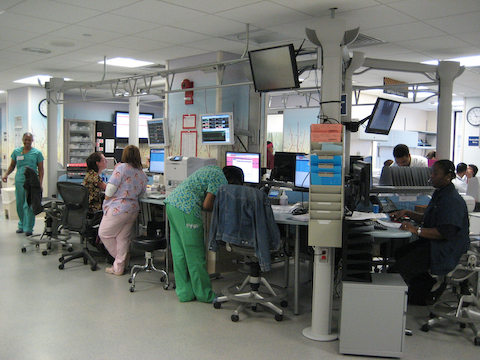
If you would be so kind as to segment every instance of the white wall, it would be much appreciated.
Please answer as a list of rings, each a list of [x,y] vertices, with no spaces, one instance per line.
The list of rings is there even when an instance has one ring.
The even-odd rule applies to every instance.
[[[468,146],[468,136],[479,136],[480,127],[470,125],[466,120],[466,115],[469,109],[475,106],[480,106],[480,97],[476,97],[474,98],[465,98],[465,109],[463,113],[464,130],[463,145],[463,154],[462,158],[463,162],[469,164],[471,163],[480,166],[480,148],[477,146]]]

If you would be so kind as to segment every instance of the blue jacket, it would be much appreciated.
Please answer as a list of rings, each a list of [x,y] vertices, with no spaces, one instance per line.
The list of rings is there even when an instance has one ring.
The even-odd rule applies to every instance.
[[[221,242],[242,246],[254,248],[262,271],[269,271],[271,267],[270,250],[279,250],[281,243],[279,230],[274,218],[270,203],[265,193],[255,188],[237,185],[222,185],[219,189],[215,200],[211,222],[209,237],[209,249],[216,252]]]

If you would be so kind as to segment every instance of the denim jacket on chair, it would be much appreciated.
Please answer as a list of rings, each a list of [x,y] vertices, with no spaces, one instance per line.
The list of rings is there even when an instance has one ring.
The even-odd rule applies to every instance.
[[[213,251],[217,251],[219,243],[225,242],[234,245],[249,247],[254,248],[262,271],[269,271],[271,266],[270,250],[278,250],[281,244],[279,230],[274,218],[270,203],[265,193],[257,189],[251,187],[236,185],[222,185],[217,192],[212,215],[209,237],[209,249]]]

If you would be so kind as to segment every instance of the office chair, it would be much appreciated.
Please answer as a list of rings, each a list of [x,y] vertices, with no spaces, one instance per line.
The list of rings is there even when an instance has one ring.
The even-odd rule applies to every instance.
[[[230,301],[241,302],[231,316],[231,320],[236,323],[239,319],[239,313],[248,306],[255,312],[259,304],[274,311],[276,321],[282,321],[284,311],[273,303],[273,301],[281,301],[281,307],[288,306],[285,289],[271,284],[262,276],[262,271],[270,271],[271,261],[270,253],[277,252],[281,247],[280,234],[273,217],[273,213],[267,196],[264,192],[254,188],[237,185],[222,185],[217,193],[210,226],[209,243],[209,249],[216,252],[219,244],[225,244],[227,251],[232,251],[244,256],[251,272],[240,285],[229,286],[222,291],[224,295],[216,298],[213,304],[216,309],[221,308],[223,302]],[[250,235],[254,235],[255,239],[253,248],[245,236],[246,232]],[[250,288],[249,291],[244,291],[248,284]]]
[[[64,228],[70,231],[78,232],[81,238],[81,242],[83,246],[82,250],[67,254],[62,254],[59,260],[61,264],[57,267],[62,271],[66,263],[78,258],[82,258],[86,266],[90,261],[91,270],[94,271],[97,269],[97,262],[91,254],[87,246],[89,237],[95,236],[103,214],[100,210],[94,213],[89,213],[88,192],[87,188],[80,184],[69,182],[57,182],[57,189],[65,204],[65,209],[62,220]]]
[[[21,252],[26,253],[28,246],[35,245],[38,249],[43,244],[47,246],[42,251],[42,255],[46,256],[51,248],[52,243],[59,243],[63,246],[67,246],[68,251],[73,251],[72,244],[68,242],[70,235],[61,234],[62,224],[61,225],[64,207],[62,202],[56,199],[42,199],[42,190],[38,175],[31,167],[25,167],[25,182],[24,186],[26,193],[27,202],[36,216],[45,211],[45,226],[44,231],[40,234],[32,234],[26,238],[27,242],[22,245]]]
[[[167,290],[170,284],[168,272],[168,248],[166,238],[159,235],[154,237],[146,236],[141,236],[131,241],[131,247],[145,252],[145,265],[134,265],[131,270],[129,281],[131,283],[130,292],[135,292],[135,280],[138,273],[143,271],[148,272],[157,272],[161,274],[160,282],[164,282],[163,288]],[[160,251],[165,253],[165,269],[157,269],[153,262],[154,260],[153,251]]]
[[[474,334],[474,344],[480,347],[480,330],[477,325],[480,324],[480,290],[478,287],[479,281],[478,277],[480,272],[480,255],[479,246],[472,243],[471,248],[467,253],[462,256],[458,265],[440,281],[446,281],[452,293],[445,292],[439,300],[429,308],[430,312],[430,318],[426,323],[422,325],[421,330],[427,332],[436,324],[448,321],[459,324],[462,329],[468,325],[472,330]],[[468,280],[476,275],[477,286],[476,293],[469,287]]]

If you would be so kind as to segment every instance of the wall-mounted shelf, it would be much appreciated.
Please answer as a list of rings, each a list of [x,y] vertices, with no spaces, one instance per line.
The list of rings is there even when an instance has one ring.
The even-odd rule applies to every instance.
[[[73,120],[65,119],[65,163],[83,163],[89,155],[95,151],[95,122],[86,120]]]

